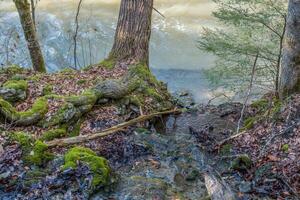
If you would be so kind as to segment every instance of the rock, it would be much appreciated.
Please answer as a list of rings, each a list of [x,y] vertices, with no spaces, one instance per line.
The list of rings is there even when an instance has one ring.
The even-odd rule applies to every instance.
[[[239,185],[239,191],[243,193],[247,193],[251,192],[252,188],[252,183],[250,182],[242,181]]]
[[[182,92],[177,92],[172,95],[173,97],[173,101],[179,106],[185,108],[191,108],[195,105],[195,101],[193,96],[191,92],[187,91],[180,91]]]
[[[105,104],[109,102],[109,99],[107,98],[101,98],[96,102],[99,104]]]
[[[25,100],[27,95],[26,96],[26,91],[22,90],[18,90],[11,88],[0,88],[0,96],[5,100],[11,102],[15,102]]]
[[[5,172],[1,174],[0,175],[0,180],[2,180],[8,178],[10,175],[11,174],[10,171],[6,171],[8,172]]]

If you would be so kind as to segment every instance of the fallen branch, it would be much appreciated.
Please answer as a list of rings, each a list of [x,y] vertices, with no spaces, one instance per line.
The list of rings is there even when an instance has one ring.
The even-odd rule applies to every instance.
[[[147,115],[143,115],[131,120],[117,125],[98,133],[86,135],[83,135],[75,137],[59,139],[54,140],[46,143],[47,144],[49,148],[60,146],[70,145],[75,144],[83,143],[88,141],[91,140],[107,136],[114,133],[118,131],[120,131],[129,126],[148,120],[157,116],[164,115],[173,114],[177,114],[181,113],[181,110],[176,109],[168,111],[160,112],[159,112]]]
[[[225,143],[242,135],[249,132],[245,131],[244,131],[237,134],[233,135],[232,136],[225,139],[221,141],[217,144],[217,146],[221,146]]]

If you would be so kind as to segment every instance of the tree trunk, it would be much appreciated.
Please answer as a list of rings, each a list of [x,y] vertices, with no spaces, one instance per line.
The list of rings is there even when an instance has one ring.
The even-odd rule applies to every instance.
[[[28,0],[14,0],[17,9],[19,14],[20,20],[22,26],[29,51],[30,54],[33,67],[34,70],[40,72],[46,72],[45,64],[40,46],[38,42],[38,40],[36,32],[34,23],[32,17],[30,7]]]
[[[280,97],[283,98],[296,92],[300,92],[300,0],[290,0],[289,3],[287,21],[286,31],[284,44],[283,49],[283,54],[281,70],[280,93]]]
[[[110,54],[110,58],[116,59],[118,61],[130,61],[134,63],[145,63],[148,67],[149,61],[149,43],[151,32],[151,20],[153,4],[153,0],[122,0],[121,3],[117,28],[115,36],[114,44]]]

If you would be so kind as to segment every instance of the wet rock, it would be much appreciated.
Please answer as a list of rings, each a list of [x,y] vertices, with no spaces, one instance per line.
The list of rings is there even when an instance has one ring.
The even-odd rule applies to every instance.
[[[244,181],[240,183],[239,186],[239,191],[243,193],[248,193],[252,191],[252,183],[250,182],[246,182]]]
[[[175,103],[177,105],[184,108],[191,108],[195,105],[195,101],[193,96],[191,92],[189,91],[180,91],[175,93],[171,96],[173,96],[173,100]]]

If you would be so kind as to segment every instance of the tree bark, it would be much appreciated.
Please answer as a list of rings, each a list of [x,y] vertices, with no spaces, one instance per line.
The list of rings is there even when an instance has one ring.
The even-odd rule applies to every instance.
[[[283,54],[281,70],[280,93],[281,98],[287,97],[287,96],[300,91],[300,0],[290,0],[288,9],[287,22],[285,38],[283,49]]]
[[[30,7],[28,0],[14,0],[14,2],[18,11],[20,19],[21,24],[23,29],[28,48],[30,54],[33,67],[34,70],[40,72],[46,72],[46,70],[44,60],[37,36],[34,23],[32,17]]]
[[[153,5],[153,0],[122,0],[120,8],[119,15],[118,23],[115,35],[114,44],[110,54],[110,58],[114,58],[118,61],[131,61],[134,63],[142,63],[149,64],[149,42],[151,34],[151,20]]]

